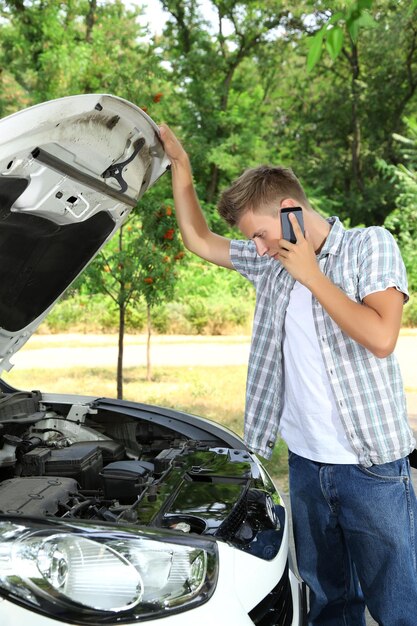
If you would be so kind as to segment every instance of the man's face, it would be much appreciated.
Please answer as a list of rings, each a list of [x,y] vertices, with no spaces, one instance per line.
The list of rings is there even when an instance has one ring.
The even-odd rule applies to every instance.
[[[274,258],[278,251],[278,242],[282,237],[282,231],[280,219],[280,209],[276,215],[269,213],[255,213],[249,210],[242,217],[237,225],[239,229],[248,239],[252,239],[255,243],[258,254],[261,256],[267,255]]]

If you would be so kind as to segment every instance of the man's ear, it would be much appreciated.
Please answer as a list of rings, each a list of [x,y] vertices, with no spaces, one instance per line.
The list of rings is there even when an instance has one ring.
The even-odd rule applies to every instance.
[[[300,206],[300,203],[294,199],[292,198],[285,198],[281,200],[280,204],[280,208],[287,208],[296,207]]]

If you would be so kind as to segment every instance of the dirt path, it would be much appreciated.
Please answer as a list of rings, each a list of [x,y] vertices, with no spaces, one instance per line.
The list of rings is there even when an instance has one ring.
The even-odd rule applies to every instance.
[[[115,365],[117,360],[117,337],[106,335],[61,335],[43,336],[34,336],[27,345],[12,358],[16,368],[23,369],[37,368],[41,362],[43,368],[52,368],[84,366],[90,367]],[[249,356],[249,338],[245,337],[166,336],[154,336],[151,341],[151,358],[154,366],[229,365],[237,365],[246,364]],[[146,365],[146,338],[141,335],[131,335],[125,337],[124,362],[126,367]]]

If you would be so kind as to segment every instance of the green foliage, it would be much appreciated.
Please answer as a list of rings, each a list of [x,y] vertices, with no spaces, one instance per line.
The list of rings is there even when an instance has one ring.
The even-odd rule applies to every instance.
[[[212,297],[216,299],[230,298],[243,299],[254,301],[254,290],[252,286],[248,281],[242,280],[241,276],[237,273],[214,265],[204,261],[186,251],[186,263],[181,266],[179,270],[179,279],[176,290],[176,295],[178,299],[182,301],[189,297],[194,297],[205,298]]]
[[[160,85],[162,73],[159,60],[152,45],[144,40],[145,31],[136,20],[141,12],[139,8],[128,8],[121,0],[97,2],[81,0],[62,2],[58,0],[31,0],[23,3],[1,0],[0,54],[1,66],[7,69],[8,94],[0,96],[0,113],[4,114],[31,104],[76,93],[109,92],[136,102],[143,107],[149,108]],[[10,89],[15,95],[14,107],[10,107]]]
[[[137,211],[131,214],[128,220],[120,229],[117,235],[105,246],[86,271],[80,287],[82,292],[88,294],[106,293],[113,303],[114,311],[103,317],[100,311],[96,311],[97,318],[96,325],[107,330],[111,327],[117,328],[118,324],[125,325],[131,331],[142,329],[147,314],[141,305],[142,299],[150,309],[173,298],[177,276],[177,268],[184,255],[172,206],[168,204],[161,204],[155,195],[148,195]],[[114,314],[118,311],[119,323],[115,324]]]
[[[398,193],[395,203],[396,207],[388,216],[385,221],[385,226],[395,235],[402,253],[407,270],[410,290],[417,293],[417,248],[416,244],[417,238],[417,118],[407,120],[408,137],[396,136],[396,140],[402,145],[402,155],[407,165],[389,166],[385,164],[380,164],[383,170],[391,179],[395,185]],[[410,317],[413,318],[414,314],[410,312]]]
[[[408,303],[404,306],[404,310],[402,320],[402,325],[405,327],[417,328],[417,294],[415,293],[410,295],[410,299]]]
[[[382,224],[394,201],[393,190],[377,169],[378,158],[394,164],[399,158],[391,135],[404,133],[403,114],[415,111],[415,80],[417,48],[415,44],[415,4],[409,0],[365,0],[324,2],[278,0],[271,2],[229,0],[209,2],[216,19],[209,25],[195,0],[161,0],[169,18],[163,34],[152,41],[135,19],[141,10],[121,2],[76,0],[64,4],[58,0],[28,0],[23,3],[0,0],[2,20],[0,27],[0,115],[48,98],[82,92],[107,91],[136,102],[158,121],[163,119],[177,130],[191,156],[197,188],[211,226],[224,233],[214,209],[218,193],[245,168],[263,162],[281,163],[292,166],[310,193],[319,201],[325,213],[337,213],[356,222]],[[306,73],[306,33],[314,56],[314,73]],[[165,189],[161,199],[169,197],[168,176],[157,184]]]
[[[218,335],[225,334],[232,329],[245,327],[253,309],[253,304],[235,300],[231,298],[226,297],[221,300],[212,298],[208,299],[189,297],[187,304],[188,306],[185,315],[186,319],[190,322],[191,328],[198,334],[203,334]]]
[[[417,51],[409,0],[393,3],[388,0],[374,0],[372,4],[372,29],[366,20],[370,10],[368,3],[330,3],[316,3],[300,0],[295,3],[280,2],[274,5],[275,17],[270,11],[270,6],[255,2],[210,3],[219,16],[218,24],[206,25],[196,3],[184,0],[163,3],[168,12],[169,20],[164,34],[158,41],[163,54],[170,62],[171,79],[160,105],[160,113],[178,133],[191,157],[198,193],[211,228],[222,234],[228,233],[216,215],[215,204],[219,192],[246,168],[263,162],[290,165],[326,214],[338,214],[352,223],[381,224],[392,208],[394,197],[393,187],[381,175],[377,165],[379,157],[394,162],[399,158],[391,135],[403,132],[402,115],[410,107],[415,106],[414,79]],[[307,74],[305,64],[305,33],[316,33],[322,23],[327,28],[319,36],[337,61],[326,55],[313,73]],[[357,20],[360,28],[359,39],[352,38],[347,29],[348,20]],[[344,33],[343,46],[340,51],[341,29]]]
[[[242,300],[234,300],[229,297],[220,301],[215,298],[196,298],[190,297],[185,301],[175,301],[158,305],[153,309],[152,320],[152,326],[158,333],[167,334],[194,335],[207,335],[250,334],[250,324],[253,311],[253,303]]]
[[[140,229],[135,239],[135,261],[138,271],[138,276],[136,282],[136,289],[144,298],[148,306],[153,306],[165,300],[173,299],[178,264],[184,256],[182,245],[179,235],[173,208],[171,203],[161,205],[157,203],[153,204],[146,203],[146,207],[142,207]]]
[[[152,306],[152,329],[159,333],[193,335],[197,334],[218,335],[233,333],[249,334],[254,305],[254,293],[249,284],[241,279],[237,273],[231,273],[206,263],[190,259],[189,266],[180,263],[173,301],[162,301]],[[109,295],[79,293],[75,290],[56,305],[42,326],[42,332],[117,332],[119,324],[118,307]],[[126,311],[126,333],[144,333],[147,315],[145,298],[134,298]],[[81,288],[86,293],[86,283]]]
[[[391,212],[385,221],[385,225],[395,236],[401,251],[407,271],[410,292],[417,292],[417,249],[416,245],[417,231],[417,211],[416,198],[411,196],[408,192],[402,192],[398,197],[397,202],[401,203],[398,208]]]
[[[213,203],[220,188],[253,162],[265,159],[268,155],[260,127],[261,117],[267,131],[269,106],[266,101],[269,84],[274,72],[278,71],[276,46],[279,27],[287,27],[293,6],[287,1],[261,3],[255,0],[245,1],[212,2],[211,7],[217,15],[217,23],[210,25],[205,22],[196,2],[192,0],[161,0],[169,15],[168,23],[160,43],[171,64],[173,82],[178,86],[175,93],[175,102],[171,99],[169,117],[171,125],[180,129],[180,134],[187,149],[192,155],[192,161],[199,196],[204,203]]]
[[[117,333],[119,325],[119,312],[118,308],[109,296],[99,294],[83,294],[75,293],[68,297],[62,298],[54,307],[41,327],[41,332],[55,333],[70,332],[93,333],[101,332],[106,333]],[[146,314],[144,307],[136,306],[129,307],[126,316],[126,329],[131,333],[141,332],[145,324]]]
[[[284,123],[277,125],[276,144],[285,148],[281,152],[281,160],[294,168],[310,195],[317,199],[325,213],[337,214],[344,220],[349,217],[352,224],[382,224],[392,208],[395,198],[395,190],[391,182],[382,175],[377,163],[380,158],[392,164],[401,160],[398,147],[393,140],[393,133],[404,133],[403,113],[416,110],[415,83],[417,52],[415,44],[415,15],[410,15],[410,0],[403,0],[393,3],[386,0],[373,0],[372,12],[375,22],[372,28],[362,28],[356,42],[345,32],[342,51],[334,63],[327,53],[315,67],[315,71],[307,74],[305,65],[300,65],[300,49],[293,51],[291,72],[285,72],[286,99],[281,97],[282,105],[277,119],[284,119]],[[327,3],[314,3],[317,8],[307,29],[311,38],[325,36],[317,29],[346,8],[347,4],[343,2]],[[341,22],[340,27],[346,28],[346,24]],[[328,31],[337,25],[330,24]]]
[[[106,245],[86,271],[82,288],[89,293],[95,294],[100,293],[106,293],[117,306],[125,311],[133,298],[137,297],[137,283],[140,273],[135,259],[136,249],[136,238],[132,224],[136,221],[132,215],[126,224],[122,225],[117,235]]]
[[[341,10],[335,10],[309,41],[309,52],[307,56],[307,71],[311,72],[321,58],[324,43],[328,53],[332,60],[335,61],[342,51],[345,38],[350,38],[355,44],[358,39],[360,28],[371,28],[376,26],[376,22],[369,12],[372,7],[373,0],[355,0],[347,3],[346,7]],[[335,2],[336,8],[341,2]]]
[[[235,300],[229,296],[220,301],[215,298],[190,298],[186,301],[165,302],[155,305],[152,309],[152,329],[160,334],[203,335],[249,334],[254,302],[241,299]],[[118,309],[109,297],[97,294],[88,296],[76,294],[69,298],[63,299],[57,303],[41,327],[41,332],[46,333],[78,332],[85,333],[117,333],[119,325]],[[138,301],[127,310],[125,331],[130,334],[143,333],[146,325],[146,308],[143,301]]]

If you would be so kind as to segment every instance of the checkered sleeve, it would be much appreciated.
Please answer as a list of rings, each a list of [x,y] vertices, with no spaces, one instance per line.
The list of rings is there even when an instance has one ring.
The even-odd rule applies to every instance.
[[[270,258],[258,256],[255,245],[252,240],[231,240],[230,247],[230,257],[233,265],[236,270],[256,286],[260,278],[263,274]]]
[[[397,244],[391,233],[383,227],[370,227],[365,229],[362,244],[360,248],[359,270],[359,295],[362,301],[368,295],[376,292],[383,291],[390,287],[394,287],[404,294],[404,304],[409,298],[406,269]]]

